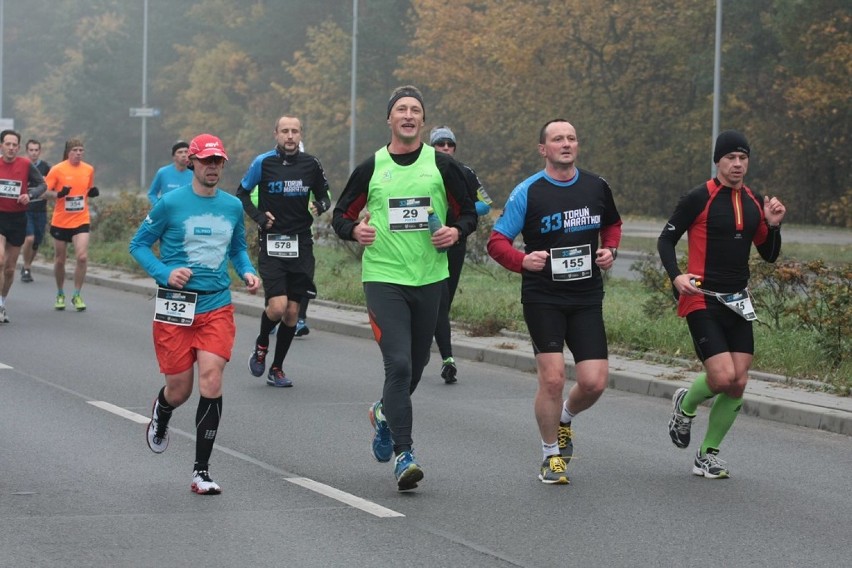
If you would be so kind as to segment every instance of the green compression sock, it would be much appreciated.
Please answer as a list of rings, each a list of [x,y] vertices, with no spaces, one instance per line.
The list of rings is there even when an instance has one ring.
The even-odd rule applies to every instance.
[[[706,373],[702,372],[696,378],[688,390],[685,396],[681,402],[681,410],[685,415],[693,416],[696,414],[698,406],[706,400],[714,397],[716,393],[711,392],[706,380]]]
[[[719,449],[720,445],[736,418],[742,406],[742,398],[733,398],[721,392],[717,397],[709,414],[708,429],[701,447],[701,454],[706,453],[708,448]]]

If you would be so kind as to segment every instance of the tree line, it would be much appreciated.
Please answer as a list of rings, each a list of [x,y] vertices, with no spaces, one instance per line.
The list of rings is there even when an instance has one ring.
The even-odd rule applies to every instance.
[[[536,147],[540,126],[550,118],[563,117],[575,124],[581,142],[579,164],[609,180],[622,214],[667,216],[681,193],[707,179],[711,169],[715,2],[687,0],[561,0],[546,2],[499,0],[361,0],[359,4],[355,158],[360,162],[388,140],[385,103],[394,86],[412,82],[424,91],[428,126],[447,124],[457,133],[459,158],[476,169],[499,205],[517,183],[543,166]],[[231,159],[224,186],[233,189],[253,156],[271,147],[273,122],[282,113],[302,117],[307,150],[322,159],[334,192],[348,179],[352,42],[352,3],[311,0],[149,0],[148,105],[162,110],[158,119],[148,119],[148,178],[167,161],[172,142],[207,130],[223,138]],[[788,205],[790,222],[852,226],[852,187],[848,155],[852,82],[852,10],[844,0],[754,0],[723,3],[720,128],[743,130],[753,146],[748,184],[761,193],[780,196]],[[138,190],[141,120],[129,117],[128,108],[141,106],[143,3],[114,0],[30,0],[5,4],[3,109],[26,138],[42,139],[48,160],[57,161],[65,138],[83,135],[101,186]]]

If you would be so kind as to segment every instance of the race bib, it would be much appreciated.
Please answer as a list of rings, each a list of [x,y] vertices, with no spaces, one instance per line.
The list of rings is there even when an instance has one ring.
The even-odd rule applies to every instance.
[[[156,299],[154,320],[164,323],[183,326],[190,326],[194,320],[197,298],[197,293],[193,292],[187,292],[164,288],[158,288]]]
[[[266,238],[266,251],[269,257],[286,258],[299,258],[299,242],[298,235],[268,234]]]
[[[389,198],[388,203],[388,215],[389,229],[392,231],[411,231],[428,230],[428,215],[427,210],[431,204],[431,197],[413,197],[411,198]]]
[[[590,278],[592,275],[591,245],[586,244],[577,246],[569,247],[555,248],[550,250],[550,264],[553,281],[570,281]]]
[[[84,209],[84,196],[69,196],[65,198],[65,212],[82,212]]]
[[[716,298],[726,306],[748,321],[752,321],[757,320],[752,301],[748,288],[739,292],[726,294],[720,293],[715,294]]]
[[[22,185],[20,181],[12,180],[0,180],[0,198],[8,198],[17,200],[20,195]]]

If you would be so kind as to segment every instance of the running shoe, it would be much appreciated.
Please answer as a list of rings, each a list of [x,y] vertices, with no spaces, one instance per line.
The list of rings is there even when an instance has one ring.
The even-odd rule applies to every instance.
[[[57,294],[55,303],[54,308],[57,310],[65,310],[66,304],[65,299],[65,295],[63,294]]]
[[[195,470],[193,474],[191,486],[191,490],[195,493],[205,495],[217,495],[222,492],[221,488],[216,482],[211,479],[208,470]]]
[[[560,453],[566,465],[570,462],[573,456],[574,449],[573,440],[573,432],[570,423],[566,424],[560,423],[558,430],[558,444],[560,451]]]
[[[268,347],[264,347],[258,344],[257,344],[248,362],[249,369],[252,375],[256,377],[259,377],[263,375],[265,368],[265,359],[268,351]]]
[[[286,376],[282,369],[276,367],[272,367],[267,376],[267,384],[276,387],[292,387],[293,385],[292,381],[288,378]]]
[[[691,425],[694,417],[686,416],[681,409],[681,403],[686,394],[689,389],[683,388],[678,388],[673,395],[673,412],[669,424],[669,431],[672,442],[679,448],[687,448],[690,442]]]
[[[544,483],[549,484],[569,484],[570,481],[566,473],[567,464],[561,456],[560,455],[550,456],[543,461],[538,479]]]
[[[29,269],[22,268],[21,273],[21,281],[26,283],[30,283],[34,281],[32,277],[31,272]]]
[[[404,451],[399,454],[395,461],[394,472],[397,482],[398,490],[403,491],[416,488],[419,482],[423,479],[424,475],[422,468],[415,462],[412,452],[408,451]]]
[[[442,361],[441,376],[444,380],[446,384],[451,384],[457,382],[457,368],[454,361],[454,357],[448,357]]]
[[[71,300],[72,304],[77,311],[82,311],[86,310],[86,305],[83,300],[79,294],[74,294]]]
[[[149,447],[153,452],[158,454],[162,453],[167,449],[169,441],[168,424],[161,424],[159,418],[159,406],[158,398],[155,398],[152,409],[152,417],[146,430],[147,443]]]
[[[380,400],[370,406],[369,413],[370,422],[374,429],[375,433],[372,442],[372,453],[375,459],[380,462],[389,462],[393,453],[393,446],[391,438],[391,432],[383,413],[383,405]]]
[[[702,455],[699,449],[694,462],[693,474],[699,476],[711,479],[724,478],[729,478],[730,474],[727,468],[722,464],[726,463],[718,458],[718,450],[710,448],[708,448],[707,452]]]
[[[0,323],[10,323],[10,319],[8,317],[5,306],[0,306]]]
[[[300,337],[307,336],[310,332],[310,331],[306,324],[304,319],[299,319],[296,326],[295,333],[295,337]]]

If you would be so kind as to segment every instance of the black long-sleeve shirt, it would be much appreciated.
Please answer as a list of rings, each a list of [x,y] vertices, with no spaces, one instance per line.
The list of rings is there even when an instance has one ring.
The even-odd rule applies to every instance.
[[[764,260],[774,263],[781,251],[781,233],[777,228],[769,229],[764,216],[764,197],[745,186],[737,190],[723,185],[714,178],[683,195],[658,239],[658,250],[663,266],[672,281],[681,274],[677,261],[675,246],[683,234],[688,231],[688,272],[702,276],[702,286],[709,290],[725,293],[739,292],[746,287],[750,276],[749,259],[752,242]],[[706,305],[703,296],[680,296],[678,314],[683,316]]]

